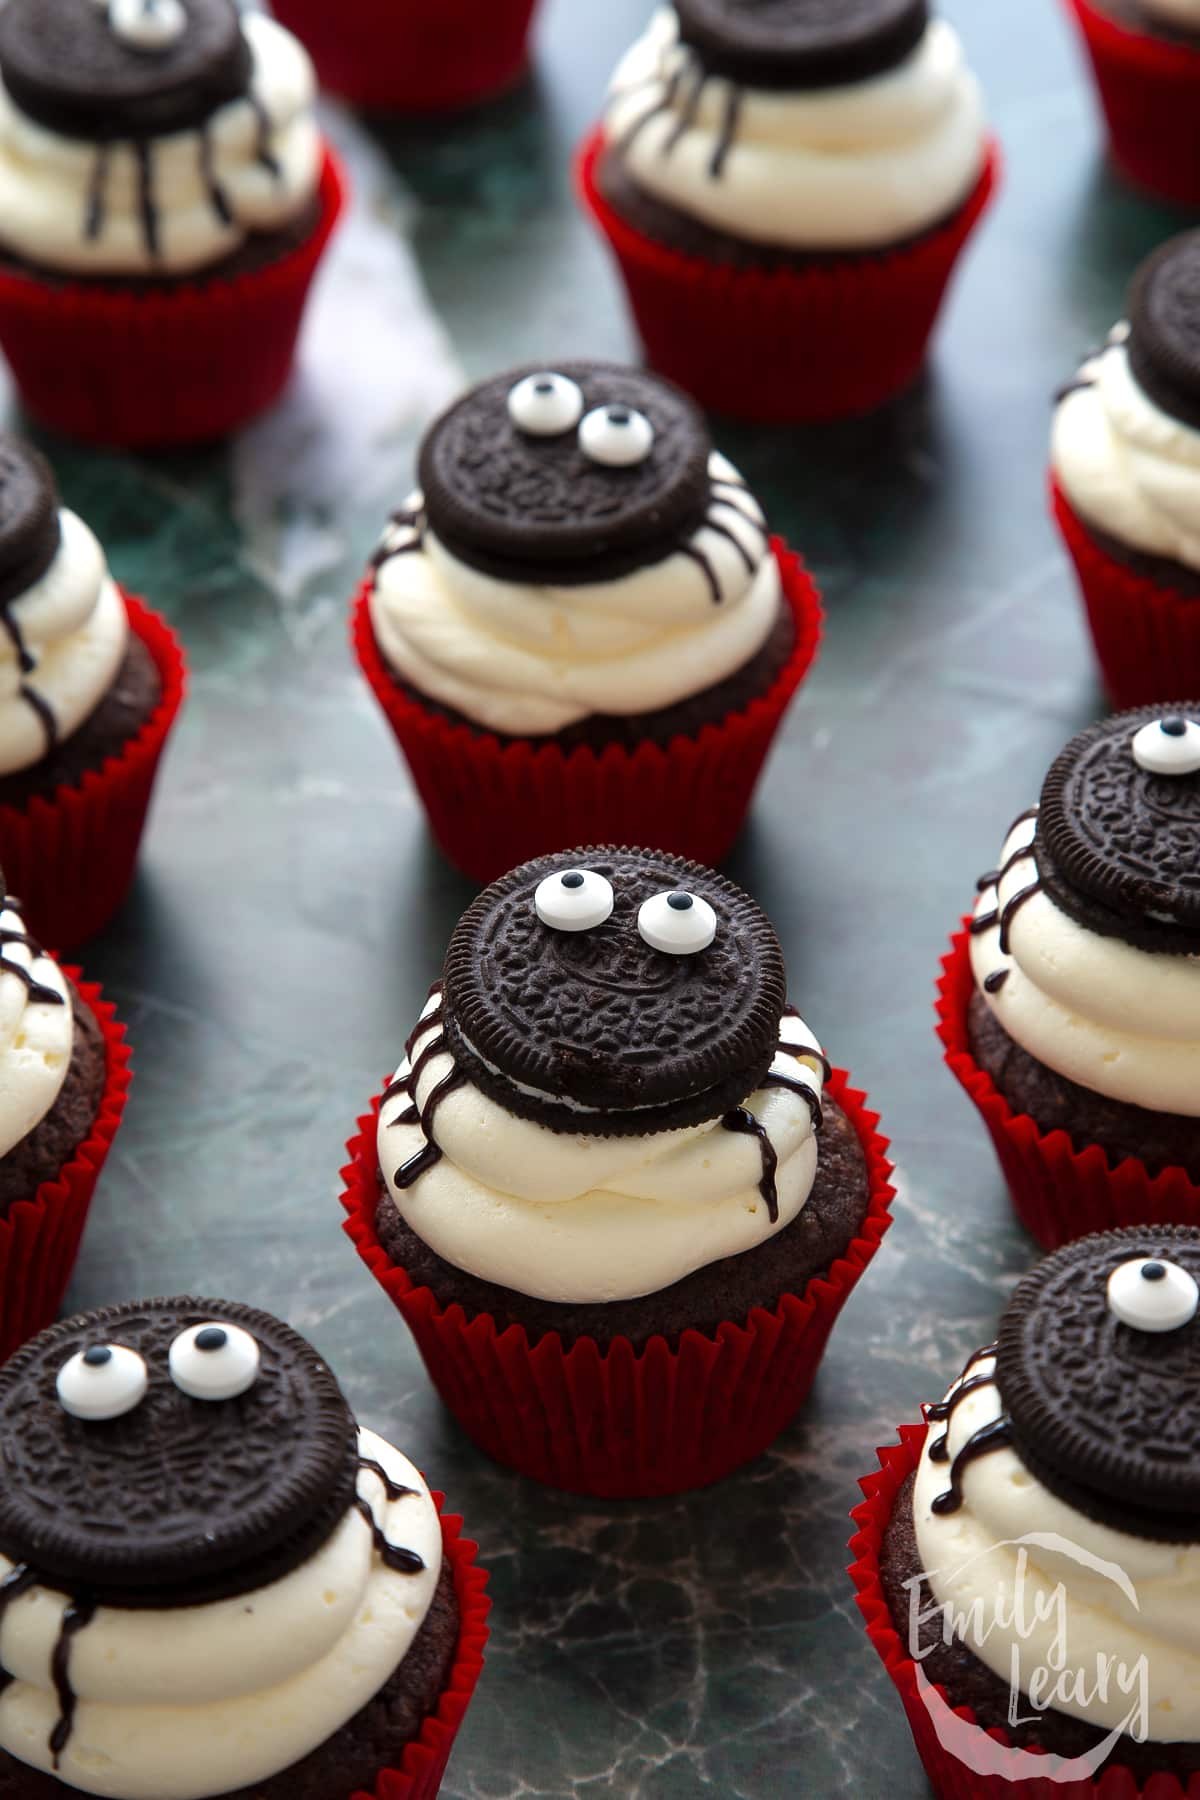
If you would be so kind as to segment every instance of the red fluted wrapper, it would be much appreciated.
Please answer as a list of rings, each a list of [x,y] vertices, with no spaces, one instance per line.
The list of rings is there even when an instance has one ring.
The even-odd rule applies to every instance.
[[[112,1005],[103,1000],[100,987],[82,981],[79,969],[64,966],[64,973],[75,983],[81,1000],[92,1011],[104,1039],[106,1074],[100,1104],[88,1135],[54,1179],[42,1183],[30,1199],[15,1201],[0,1222],[0,1362],[55,1319],[75,1263],[95,1186],[122,1118],[131,1078],[129,1047]]]
[[[166,289],[111,286],[0,269],[0,344],[27,409],[51,429],[97,444],[126,448],[202,443],[226,435],[274,403],[289,377],[309,286],[344,203],[344,176],[332,153],[326,148],[320,188],[321,223],[303,244],[256,272],[231,277],[183,279]]]
[[[981,1113],[990,1134],[1019,1220],[1043,1248],[1049,1251],[1088,1233],[1135,1225],[1200,1224],[1200,1188],[1179,1168],[1170,1168],[1152,1178],[1143,1162],[1128,1157],[1114,1167],[1096,1144],[1078,1150],[1064,1129],[1043,1133],[1029,1115],[1016,1113],[971,1054],[967,1026],[968,1006],[975,986],[969,958],[969,938],[965,929],[954,936],[950,953],[942,961],[937,1000],[938,1034],[945,1048],[945,1061]]]
[[[1114,709],[1121,710],[1200,690],[1200,595],[1188,595],[1157,584],[1117,560],[1096,542],[1055,480],[1051,482],[1051,500],[1055,520],[1074,564],[1096,653]]]
[[[364,107],[419,113],[435,113],[468,107],[515,84],[528,60],[528,34],[536,0],[375,0],[343,0],[332,8],[326,0],[275,0],[274,16],[303,40],[315,62],[323,86]]]
[[[891,251],[843,255],[800,269],[754,270],[710,263],[659,243],[626,222],[602,196],[595,181],[603,134],[597,130],[581,146],[576,169],[579,191],[616,257],[648,360],[711,410],[737,419],[765,423],[817,422],[872,411],[916,381],[954,266],[991,198],[1000,174],[999,145],[991,144],[985,169],[972,195],[947,223],[908,246]]]
[[[799,558],[776,538],[772,545],[797,631],[792,655],[768,692],[717,724],[706,724],[696,737],[677,737],[666,747],[646,742],[632,750],[613,744],[598,752],[584,745],[565,753],[553,741],[515,740],[502,745],[494,735],[450,723],[400,690],[379,650],[369,616],[369,579],[353,602],[353,648],[408,764],[434,834],[448,859],[482,884],[541,854],[583,843],[646,843],[713,866],[725,857],[741,829],[768,751],[792,696],[816,658],[822,626],[821,597]]]
[[[98,769],[88,771],[79,782],[59,788],[51,797],[36,797],[24,807],[0,806],[0,861],[8,891],[20,897],[27,928],[45,945],[74,946],[99,931],[116,912],[131,883],[160,757],[185,693],[186,673],[182,649],[165,620],[131,596],[125,595],[131,629],[149,649],[161,676],[162,692],[158,705],[136,735]]]
[[[713,1336],[686,1330],[675,1348],[657,1336],[638,1352],[622,1337],[603,1350],[588,1336],[565,1346],[558,1333],[547,1333],[532,1345],[523,1326],[500,1331],[488,1313],[467,1317],[460,1305],[442,1308],[429,1287],[416,1288],[381,1247],[374,1224],[379,1197],[376,1133],[378,1098],[347,1148],[351,1161],[343,1171],[345,1227],[360,1255],[406,1320],[440,1396],[463,1428],[488,1455],[547,1485],[608,1498],[664,1495],[713,1483],[763,1452],[783,1430],[809,1393],[833,1323],[890,1225],[891,1169],[875,1115],[843,1071],[835,1071],[827,1089],[851,1119],[866,1156],[870,1195],[863,1226],[825,1276],[812,1279],[802,1295],[785,1294],[771,1311],[756,1308],[744,1322],[725,1321]]]
[[[491,1604],[484,1591],[489,1576],[475,1565],[477,1545],[461,1536],[462,1518],[444,1513],[444,1495],[435,1491],[432,1496],[441,1516],[444,1555],[451,1568],[460,1615],[459,1635],[454,1662],[436,1711],[426,1717],[416,1737],[406,1747],[399,1769],[381,1771],[369,1795],[359,1790],[350,1800],[430,1800],[438,1793],[454,1740],[468,1707],[484,1664],[484,1652],[489,1633],[486,1621]]]
[[[1200,1795],[1200,1780],[1194,1777],[1187,1787],[1171,1774],[1156,1774],[1141,1787],[1128,1768],[1108,1764],[1095,1774],[1071,1778],[1070,1766],[1059,1758],[1045,1761],[1046,1775],[1037,1770],[1042,1752],[1016,1750],[1004,1730],[980,1728],[969,1706],[956,1706],[944,1686],[927,1683],[895,1626],[884,1591],[880,1571],[881,1546],[902,1486],[918,1465],[926,1433],[925,1425],[901,1425],[898,1443],[877,1450],[880,1470],[859,1480],[865,1499],[850,1514],[858,1528],[849,1545],[853,1560],[849,1569],[868,1636],[900,1696],[925,1773],[938,1800],[1183,1800]]]
[[[1079,27],[1092,66],[1106,119],[1113,159],[1133,183],[1171,202],[1190,207],[1200,206],[1200,50],[1139,30],[1112,17],[1086,0],[1065,0]]]

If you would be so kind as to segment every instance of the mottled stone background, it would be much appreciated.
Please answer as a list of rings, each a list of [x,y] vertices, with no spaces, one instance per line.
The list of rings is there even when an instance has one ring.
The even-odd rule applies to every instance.
[[[446,1780],[449,1800],[756,1800],[840,1793],[904,1800],[925,1791],[899,1707],[863,1635],[843,1572],[849,1508],[876,1446],[982,1342],[1032,1246],[1012,1224],[982,1128],[942,1065],[932,1029],[932,985],[946,934],[1061,741],[1101,708],[1068,572],[1044,515],[1045,446],[1052,389],[1118,313],[1127,272],[1178,220],[1122,190],[1100,160],[1091,94],[1056,0],[950,3],[985,83],[1008,160],[1004,194],[962,271],[928,381],[892,418],[809,434],[725,430],[721,439],[817,572],[830,609],[825,654],[791,719],[732,869],[776,918],[803,1013],[881,1105],[902,1173],[896,1227],[842,1318],[809,1411],[760,1463],[715,1489],[674,1503],[598,1505],[539,1491],[481,1460],[437,1406],[405,1333],[341,1236],[335,1190],[342,1142],[400,1046],[470,889],[433,851],[390,739],[346,648],[346,600],[385,511],[405,494],[420,426],[462,380],[514,360],[632,349],[621,300],[602,250],[572,207],[567,160],[648,0],[548,0],[528,88],[452,126],[370,126],[331,108],[328,123],[352,165],[358,202],[321,280],[299,376],[283,408],[221,453],[134,460],[49,443],[69,501],[100,529],[119,577],[169,614],[189,644],[192,699],[169,757],[136,891],[119,922],[85,957],[128,1021],[139,1071],[125,1124],[102,1186],[71,1297],[78,1304],[191,1287],[253,1299],[289,1316],[329,1354],[362,1416],[408,1449],[443,1483],[480,1541],[496,1604],[490,1662]]]

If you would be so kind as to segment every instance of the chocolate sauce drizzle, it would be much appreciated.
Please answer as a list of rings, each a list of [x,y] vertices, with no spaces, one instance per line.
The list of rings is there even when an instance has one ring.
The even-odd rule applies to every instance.
[[[777,1223],[779,1215],[776,1176],[779,1157],[761,1121],[746,1106],[738,1106],[723,1115],[720,1123],[724,1129],[743,1135],[752,1135],[758,1139],[762,1162],[759,1190],[766,1205],[770,1222]],[[820,1096],[813,1088],[796,1077],[770,1070],[759,1085],[763,1088],[782,1087],[801,1096],[808,1105],[814,1131],[821,1130],[824,1115]],[[822,1051],[779,1038],[775,1052],[795,1058],[809,1056],[820,1059],[826,1081],[832,1073],[831,1066]],[[799,1017],[797,1009],[789,1004],[785,1008],[785,1015]]]
[[[679,46],[679,59],[670,74],[658,71],[619,90],[614,98],[625,99],[643,91],[657,91],[650,105],[629,126],[616,145],[618,155],[625,155],[647,125],[672,107],[684,82],[690,83],[680,114],[659,148],[659,155],[668,158],[681,139],[695,124],[710,77],[702,61],[692,50]],[[724,77],[725,90],[721,120],[714,149],[708,165],[708,174],[714,181],[722,179],[729,153],[736,141],[743,107],[744,89]]]
[[[776,1176],[778,1156],[761,1121],[746,1108],[739,1106],[726,1113],[721,1120],[722,1127],[727,1130],[757,1137],[760,1147],[762,1170],[758,1186],[767,1208],[770,1222],[777,1223],[779,1215]]]
[[[55,1770],[59,1767],[61,1754],[70,1737],[78,1699],[69,1680],[70,1652],[73,1638],[93,1620],[97,1607],[89,1595],[68,1597],[51,1659],[51,1675],[61,1710],[48,1740]],[[0,1623],[12,1602],[37,1585],[54,1586],[50,1581],[43,1582],[36,1570],[26,1564],[16,1564],[0,1584]],[[0,1694],[17,1679],[9,1671],[0,1669]]]
[[[966,1469],[980,1457],[1010,1444],[1012,1440],[1011,1422],[1005,1415],[980,1426],[960,1447],[950,1466],[949,1486],[932,1500],[931,1509],[937,1516],[946,1516],[960,1509],[963,1502],[963,1479]],[[994,1374],[970,1374],[977,1363],[996,1354],[997,1345],[992,1343],[975,1352],[964,1367],[959,1382],[945,1400],[925,1408],[927,1422],[944,1424],[945,1430],[929,1447],[930,1461],[945,1462],[949,1458],[948,1442],[953,1415],[959,1403],[970,1394],[996,1384]]]
[[[714,516],[717,509],[722,507],[731,512],[760,535],[763,541],[764,555],[769,542],[769,535],[764,524],[731,499],[723,497],[720,490],[749,497],[746,483],[723,477],[710,481],[710,497],[704,520],[704,526],[733,544],[746,567],[747,573],[753,574],[759,565],[738,536],[729,526]],[[677,549],[700,567],[708,584],[714,604],[722,604],[724,597],[717,574],[710,559],[690,538],[678,541]]]
[[[1000,867],[988,871],[978,879],[976,886],[980,895],[994,894],[997,902],[971,919],[968,929],[970,936],[979,936],[998,927],[999,933],[997,948],[1002,956],[1010,954],[1012,924],[1022,907],[1043,889],[1043,882],[1036,870],[1036,853],[1032,842],[1013,851]],[[1001,908],[999,901],[999,884],[1017,866],[1026,861],[1034,862],[1035,869],[1034,878],[1011,895]],[[1007,969],[998,969],[988,974],[983,983],[986,993],[995,994],[1002,989],[1011,971]],[[1037,816],[1038,809],[1036,805],[1019,814],[1009,829],[1009,836],[1022,824]]]
[[[425,519],[423,509],[400,508],[390,515],[389,528],[370,559],[369,568],[377,575],[384,565],[395,558],[424,549]],[[412,529],[413,537],[398,545],[393,545],[388,541],[397,529]]]
[[[28,967],[13,961],[4,953],[8,944],[23,944],[29,951],[32,962],[44,955],[42,948],[36,940],[22,929],[0,928],[0,973],[12,974],[24,983],[30,1003],[64,1005],[64,996],[53,988],[36,980]],[[19,911],[19,901],[6,895],[0,905],[0,911]]]
[[[369,1502],[359,1494],[355,1496],[355,1507],[371,1529],[374,1546],[386,1566],[396,1572],[407,1574],[417,1574],[423,1571],[426,1565],[421,1557],[412,1550],[392,1544],[377,1523]],[[374,1474],[383,1484],[388,1501],[393,1502],[416,1492],[394,1481],[377,1461],[359,1454],[358,1469]]]
[[[405,1056],[409,1066],[408,1072],[392,1082],[384,1094],[382,1104],[405,1092],[411,1103],[391,1122],[391,1126],[419,1124],[427,1142],[393,1173],[393,1184],[402,1191],[406,1190],[440,1161],[443,1153],[433,1137],[433,1123],[438,1108],[448,1095],[466,1084],[466,1075],[454,1066],[435,1083],[422,1106],[418,1107],[416,1100],[417,1083],[428,1064],[439,1055],[449,1054],[442,1025],[441,982],[434,984],[430,994],[439,996],[436,1009],[419,1020],[405,1045]],[[418,1039],[431,1030],[435,1033],[414,1058],[414,1052]]]

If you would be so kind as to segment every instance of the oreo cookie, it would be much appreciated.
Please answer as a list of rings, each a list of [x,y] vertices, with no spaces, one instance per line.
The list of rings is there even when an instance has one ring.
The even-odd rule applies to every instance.
[[[1191,1292],[1200,1280],[1200,1230],[1181,1226],[1127,1228],[1077,1240],[1046,1259],[1019,1283],[1001,1322],[994,1375],[1018,1456],[1046,1487],[1087,1516],[1116,1529],[1167,1542],[1200,1541],[1200,1415],[1194,1401],[1200,1377],[1200,1317],[1193,1312],[1170,1330],[1163,1327],[1157,1297],[1179,1287]],[[1140,1281],[1147,1299],[1129,1312],[1128,1293]],[[1118,1269],[1128,1276],[1110,1290],[1110,1279]]]
[[[562,1132],[604,1136],[638,1134],[694,1125],[722,1115],[759,1086],[776,1052],[785,1000],[785,965],[775,932],[760,908],[738,887],[713,871],[667,853],[607,847],[544,856],[508,874],[481,894],[464,915],[450,942],[445,963],[442,1003],[444,1035],[458,1070],[507,1110]]]
[[[18,111],[56,133],[93,142],[146,139],[199,128],[222,106],[247,94],[251,72],[251,56],[233,0],[173,0],[183,11],[182,28],[155,44],[121,28],[117,0],[106,6],[94,0],[6,0],[0,11],[0,77]]]
[[[1139,708],[1107,719],[1074,737],[1053,764],[1043,785],[1035,841],[1036,864],[1044,887],[1057,906],[1088,929],[1150,951],[1178,954],[1200,954],[1200,764],[1165,773],[1143,766],[1134,752],[1134,739],[1145,726],[1200,734],[1188,721],[1200,718],[1200,702]]]
[[[883,74],[902,63],[919,45],[929,24],[928,0],[674,0],[682,41],[696,51],[708,72],[748,86],[765,89],[818,89],[860,82]]]
[[[200,1603],[257,1588],[299,1566],[326,1540],[354,1499],[358,1464],[356,1423],[331,1373],[305,1339],[270,1315],[236,1302],[183,1298],[112,1306],[59,1323],[27,1343],[0,1371],[0,1551],[45,1584],[128,1607]],[[196,1340],[195,1328],[212,1323],[213,1332]]]
[[[59,502],[54,475],[45,459],[33,448],[8,435],[0,433],[0,609],[24,593],[45,573],[58,551],[60,541]]]
[[[1170,239],[1142,264],[1133,279],[1128,305],[1130,331],[1127,347],[1130,368],[1138,384],[1159,408],[1195,429],[1200,429],[1200,230],[1193,230]]]
[[[708,464],[713,445],[703,415],[692,400],[660,376],[615,364],[576,361],[506,373],[472,388],[430,428],[420,451],[419,474],[429,528],[454,556],[472,566],[506,580],[571,586],[621,576],[677,552],[703,524],[710,499]]]

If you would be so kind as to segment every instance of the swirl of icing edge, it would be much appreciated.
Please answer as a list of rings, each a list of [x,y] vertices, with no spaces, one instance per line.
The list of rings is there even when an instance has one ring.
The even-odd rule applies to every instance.
[[[364,1468],[358,1490],[388,1542],[414,1550],[425,1566],[414,1574],[391,1571],[372,1544],[372,1532],[357,1508],[349,1511],[323,1548],[291,1574],[263,1589],[212,1605],[141,1611],[102,1607],[71,1642],[70,1681],[78,1699],[72,1729],[55,1771],[48,1743],[60,1710],[50,1667],[68,1597],[36,1586],[10,1603],[0,1631],[0,1662],[15,1678],[0,1696],[0,1748],[78,1790],[121,1800],[201,1800],[271,1778],[316,1749],[369,1702],[400,1666],[429,1610],[441,1568],[442,1542],[437,1511],[424,1481],[409,1460],[373,1433],[361,1430],[359,1450],[408,1493],[389,1501],[380,1477]]]
[[[603,126],[605,138],[637,184],[655,198],[737,239],[786,249],[857,250],[897,243],[940,221],[966,198],[980,175],[986,155],[986,129],[979,85],[966,67],[960,42],[949,24],[935,19],[915,51],[896,69],[860,82],[814,92],[747,90],[718,77],[705,78],[679,39],[676,14],[664,7],[615,71]]]
[[[184,132],[146,142],[144,167],[136,144],[122,141],[107,147],[61,136],[22,114],[0,84],[0,243],[37,265],[85,275],[182,274],[201,269],[233,253],[252,231],[277,229],[298,215],[317,189],[322,147],[313,112],[316,79],[306,52],[288,32],[267,17],[251,13],[242,21],[253,64],[247,97],[217,109],[202,132]]]
[[[67,1076],[73,1048],[74,1018],[70,990],[60,968],[26,933],[17,902],[8,899],[0,910],[0,1156],[7,1155],[52,1110]]]
[[[781,602],[781,585],[762,512],[731,463],[715,452],[708,463],[713,489],[708,522],[695,532],[687,549],[619,579],[567,587],[500,581],[455,559],[422,522],[420,495],[413,493],[382,541],[369,606],[376,641],[389,667],[428,697],[451,707],[482,727],[514,735],[548,735],[595,713],[621,716],[657,710],[714,685],[751,660],[772,632]]]

